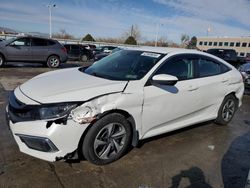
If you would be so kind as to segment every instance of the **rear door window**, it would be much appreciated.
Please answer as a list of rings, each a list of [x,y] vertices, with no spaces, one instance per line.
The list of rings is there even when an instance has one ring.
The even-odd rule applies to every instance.
[[[56,44],[56,42],[49,40],[48,42],[48,46],[49,44],[51,46]]]
[[[48,45],[48,41],[46,39],[42,39],[34,38],[32,40],[32,46],[47,46]]]
[[[201,58],[201,59],[198,60],[198,69],[199,77],[204,77],[217,75],[221,73],[221,65],[219,63],[206,59]]]

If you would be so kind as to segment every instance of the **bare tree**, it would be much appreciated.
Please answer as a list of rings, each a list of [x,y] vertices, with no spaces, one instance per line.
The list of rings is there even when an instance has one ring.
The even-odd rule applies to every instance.
[[[141,32],[137,24],[133,25],[126,31],[125,32],[123,35],[123,38],[126,39],[131,36],[136,40],[137,40],[137,41],[141,39]]]
[[[68,39],[73,39],[75,38],[71,35],[67,33],[65,29],[61,29],[58,33],[53,34],[53,38]]]
[[[162,47],[168,47],[169,44],[167,43],[169,43],[167,37],[162,36],[158,39],[157,46]]]

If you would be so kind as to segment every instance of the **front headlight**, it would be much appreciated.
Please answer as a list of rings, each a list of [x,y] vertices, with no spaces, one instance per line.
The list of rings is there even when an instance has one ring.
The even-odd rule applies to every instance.
[[[40,108],[39,111],[40,119],[55,119],[67,116],[68,114],[69,116],[70,111],[76,107],[78,105],[76,104],[65,103],[63,104],[56,104],[52,106],[48,106]]]

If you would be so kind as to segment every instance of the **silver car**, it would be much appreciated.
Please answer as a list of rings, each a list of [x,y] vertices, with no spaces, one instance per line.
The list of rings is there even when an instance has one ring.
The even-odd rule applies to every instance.
[[[34,37],[19,37],[17,38],[11,39],[4,41],[3,40],[0,44],[0,68],[2,65],[3,67],[6,62],[37,62],[46,64],[49,67],[54,68],[58,67],[61,63],[63,63],[67,61],[67,52],[65,48],[57,41],[50,39]]]

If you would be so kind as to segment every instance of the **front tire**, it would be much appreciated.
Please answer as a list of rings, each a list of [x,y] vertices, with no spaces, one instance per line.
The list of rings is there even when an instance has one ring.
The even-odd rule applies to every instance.
[[[49,57],[47,61],[47,66],[50,68],[55,68],[59,67],[60,63],[60,60],[58,56],[53,55]]]
[[[232,95],[227,95],[223,101],[218,113],[217,119],[214,121],[218,124],[225,125],[229,123],[232,119],[237,109],[238,105],[238,100]]]
[[[88,132],[85,137],[83,143],[82,148],[82,152],[85,158],[92,163],[98,165],[104,165],[113,162],[117,160],[124,155],[131,143],[132,133],[130,125],[123,115],[116,113],[105,116],[93,124]]]
[[[0,67],[3,67],[5,63],[5,59],[4,59],[3,55],[0,54]]]

